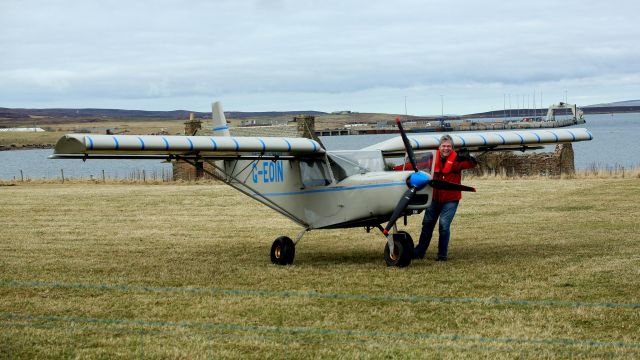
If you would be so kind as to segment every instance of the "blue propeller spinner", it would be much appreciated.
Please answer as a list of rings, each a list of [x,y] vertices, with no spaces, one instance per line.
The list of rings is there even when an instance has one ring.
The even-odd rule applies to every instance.
[[[421,171],[417,171],[410,175],[407,180],[407,185],[411,188],[416,188],[417,191],[421,190],[428,185],[430,180],[431,180],[430,176],[426,173]]]

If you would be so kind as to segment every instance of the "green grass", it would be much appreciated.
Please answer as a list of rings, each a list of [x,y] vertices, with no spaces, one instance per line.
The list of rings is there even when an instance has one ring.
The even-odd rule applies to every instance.
[[[271,266],[268,255],[272,240],[282,234],[293,236],[300,230],[288,220],[227,187],[209,184],[140,185],[124,184],[20,184],[0,187],[0,358],[289,358],[318,357],[345,358],[578,358],[640,357],[640,180],[636,178],[579,178],[568,180],[538,179],[515,180],[472,178],[466,181],[480,192],[466,195],[454,223],[449,262],[435,262],[433,244],[427,257],[404,269],[385,267],[382,255],[384,240],[380,234],[357,229],[308,232],[298,246],[293,267]],[[418,238],[421,216],[409,217],[408,231]]]

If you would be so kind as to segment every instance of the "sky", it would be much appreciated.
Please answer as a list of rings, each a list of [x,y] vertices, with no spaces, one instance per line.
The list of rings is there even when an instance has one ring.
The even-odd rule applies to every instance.
[[[378,0],[268,0],[148,1],[0,0],[0,107],[46,108],[51,107],[210,111],[212,101],[221,100],[226,111],[292,111],[299,110],[372,112],[420,115],[459,114],[533,106],[544,107],[564,100],[581,105],[640,99],[640,1],[634,0],[585,1],[543,0],[532,1]]]

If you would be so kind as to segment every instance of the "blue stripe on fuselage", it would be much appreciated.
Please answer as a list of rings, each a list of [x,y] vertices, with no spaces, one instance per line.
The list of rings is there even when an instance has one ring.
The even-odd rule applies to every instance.
[[[280,196],[303,195],[317,193],[336,192],[343,191],[347,191],[371,188],[393,187],[398,186],[407,186],[405,182],[398,182],[396,183],[373,184],[371,185],[363,185],[347,187],[334,187],[319,189],[306,190],[291,192],[285,192],[263,193],[254,193],[251,195],[256,196],[260,195],[263,196]]]

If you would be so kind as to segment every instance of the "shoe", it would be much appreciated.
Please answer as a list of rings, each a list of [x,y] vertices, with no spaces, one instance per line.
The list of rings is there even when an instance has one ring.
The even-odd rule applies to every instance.
[[[443,261],[443,262],[448,260],[447,257],[437,257],[436,261]]]
[[[414,252],[413,255],[413,259],[424,259],[425,255],[424,253],[420,254],[421,253]]]

